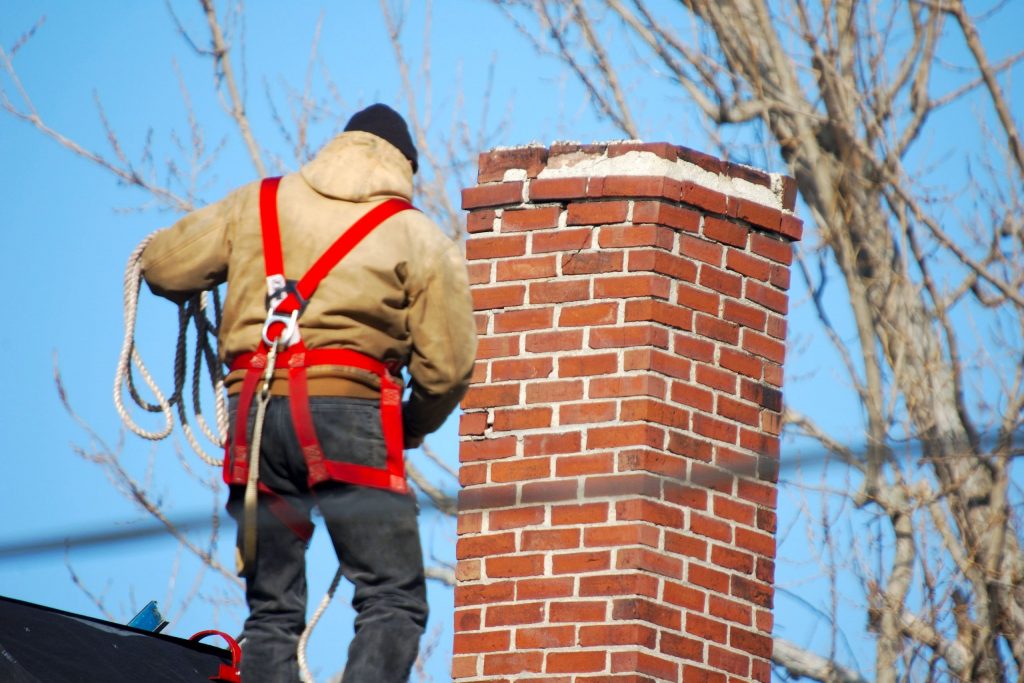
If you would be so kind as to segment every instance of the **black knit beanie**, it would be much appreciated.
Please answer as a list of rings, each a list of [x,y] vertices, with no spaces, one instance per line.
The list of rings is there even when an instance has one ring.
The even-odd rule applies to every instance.
[[[364,131],[380,137],[394,146],[411,162],[414,174],[418,169],[418,154],[412,139],[406,122],[402,116],[394,110],[386,105],[377,103],[370,106],[354,114],[345,126],[345,131]]]

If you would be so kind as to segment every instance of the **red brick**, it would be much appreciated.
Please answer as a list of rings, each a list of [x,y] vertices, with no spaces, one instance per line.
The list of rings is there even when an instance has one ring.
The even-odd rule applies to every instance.
[[[786,337],[787,329],[788,325],[786,319],[780,316],[770,315],[769,314],[765,332],[772,337],[784,341]]]
[[[466,441],[462,442],[459,453],[460,462],[467,463],[477,461],[498,459],[513,456],[516,452],[516,440],[514,436],[510,436],[497,439],[486,439]]]
[[[713,440],[721,441],[727,443],[735,443],[737,439],[738,430],[735,425],[696,412],[692,417],[692,428],[695,433]]]
[[[757,380],[761,378],[764,365],[763,361],[749,354],[729,348],[721,348],[719,356],[719,363],[721,367],[731,371]],[[741,378],[741,396],[755,402],[760,402],[764,396],[768,396],[768,391],[773,392],[781,398],[781,392],[749,381]],[[743,389],[749,384],[759,388],[754,395],[750,395]]]
[[[764,260],[751,255],[749,253],[733,248],[728,248],[726,254],[726,267],[743,275],[754,278],[761,281],[768,281],[770,277],[772,268],[771,264]]]
[[[524,257],[507,260],[499,261],[496,268],[496,281],[530,280],[555,277],[557,260],[556,255],[548,255],[529,258]]]
[[[748,230],[742,226],[734,222],[713,217],[705,217],[703,229],[702,233],[704,237],[713,241],[741,248],[746,247],[748,236]]]
[[[562,528],[560,529],[525,530],[521,534],[521,551],[543,551],[575,549],[580,547],[581,532],[580,528]]]
[[[530,576],[538,576],[544,574],[544,555],[540,554],[526,555],[519,554],[503,556],[489,557],[484,559],[487,578],[508,578]],[[502,622],[492,621],[490,612],[496,608],[492,607],[488,609],[487,625],[490,626],[511,623],[533,623],[531,622]],[[531,605],[525,604],[518,604],[525,609]]]
[[[705,386],[732,394],[737,394],[737,378],[735,374],[729,371],[720,369],[710,365],[699,364],[695,364],[695,378],[697,382]]]
[[[528,435],[524,437],[523,456],[538,455],[549,455],[569,453],[578,453],[581,448],[581,431]]]
[[[674,305],[663,301],[647,299],[631,299],[626,302],[625,322],[647,321],[660,323],[667,326],[682,330],[692,330],[693,313],[690,309]],[[664,349],[667,344],[667,333],[665,345],[661,345]]]
[[[485,675],[512,675],[527,672],[542,672],[543,653],[539,651],[527,651],[523,652],[499,653],[485,654],[483,670]]]
[[[531,181],[529,187],[529,198],[533,201],[542,201],[583,198],[587,192],[587,177],[573,178],[536,179]]]
[[[598,299],[603,298],[653,297],[667,300],[670,296],[671,286],[671,279],[657,275],[645,274],[643,275],[631,275],[599,277],[594,280],[594,298]]]
[[[650,649],[654,649],[658,638],[658,631],[643,624],[604,624],[580,626],[578,646],[583,647],[590,647],[636,645]]]
[[[535,382],[526,385],[526,404],[543,403],[550,403],[580,400],[583,396],[583,383],[579,380],[571,380],[567,381],[555,381]]]
[[[705,239],[684,234],[679,234],[679,250],[682,255],[717,266],[721,265],[723,257],[724,249],[722,245],[709,241]]]
[[[516,630],[516,638],[515,642],[517,650],[527,650],[572,647],[575,643],[575,628],[571,626],[557,626],[553,627],[538,627],[520,628]]]
[[[663,399],[666,393],[666,381],[661,377],[648,373],[631,375],[618,375],[607,377],[595,378],[590,381],[588,393],[588,398],[603,398],[649,396],[649,397]]]
[[[628,268],[629,272],[652,271],[669,276],[676,280],[694,282],[697,276],[697,266],[690,260],[655,249],[638,249],[629,251],[628,258]]]
[[[689,611],[703,612],[705,603],[706,593],[691,586],[681,583],[677,583],[670,581],[664,581],[664,600],[670,603],[684,608]]]
[[[491,361],[491,373],[490,382],[502,382],[512,380],[525,380],[549,377],[553,371],[553,360],[549,357],[532,357],[517,359],[497,360]]]
[[[461,415],[459,431],[460,435],[469,435],[478,436],[483,434],[487,427],[488,416],[486,412],[478,412],[472,413],[466,412]]]
[[[485,284],[491,282],[491,276],[492,264],[488,262],[475,262],[467,264],[467,270],[468,280],[471,285]]]
[[[575,500],[577,496],[577,481],[573,479],[560,480],[533,482],[522,485],[521,500],[522,504],[540,503]]]
[[[771,608],[773,601],[773,590],[771,585],[742,577],[734,574],[731,578],[731,583],[730,594],[735,597],[751,602],[761,607],[767,608]]]
[[[603,302],[601,303],[561,307],[558,318],[558,327],[591,326],[614,324],[618,319],[618,302]]]
[[[654,223],[678,229],[696,233],[699,229],[700,221],[700,214],[694,211],[676,206],[664,202],[650,201],[646,202],[638,201],[634,203],[632,219],[634,223]]]
[[[665,550],[669,552],[701,560],[706,560],[708,553],[708,546],[707,542],[701,539],[676,533],[666,533],[665,544]]]
[[[520,601],[529,600],[571,597],[574,593],[575,578],[570,577],[552,578],[522,579],[515,582],[516,590],[516,599]]]
[[[515,482],[550,477],[550,459],[545,457],[539,458],[528,458],[517,458],[513,460],[493,463],[491,467],[491,481],[495,483]],[[531,455],[529,452],[524,455]]]
[[[659,680],[675,681],[679,680],[679,664],[639,651],[628,651],[626,652],[615,652],[611,653],[612,664],[611,671],[616,672],[635,672],[653,677]]]
[[[477,658],[474,654],[473,656],[455,656],[452,661],[451,674],[453,679],[470,678],[480,675],[477,668]]]
[[[689,204],[717,213],[724,214],[727,209],[727,199],[726,195],[694,183],[690,182],[683,182],[680,197],[680,201],[684,203]]]
[[[616,502],[616,520],[621,521],[634,521],[645,522],[669,528],[678,528],[682,526],[683,518],[682,509],[645,499],[632,499]]]
[[[511,636],[509,630],[474,633],[455,633],[453,641],[453,654],[478,653],[508,651],[511,643]]]
[[[674,249],[675,233],[670,229],[662,226],[652,225],[625,225],[621,226],[607,226],[600,229],[598,243],[601,248],[607,249],[637,247],[656,247],[668,251]]]
[[[792,215],[783,214],[780,224],[780,232],[785,236],[793,240],[798,241],[802,238],[803,228],[803,224],[801,220]],[[787,208],[792,208],[792,205]]]
[[[649,399],[638,399],[634,400],[623,401],[620,412],[619,420],[623,422],[638,421],[647,421],[678,429],[688,429],[690,421],[690,412],[670,405],[660,401]]]
[[[494,229],[494,224],[497,213],[493,210],[477,210],[469,213],[467,217],[466,228],[468,233],[492,232]]]
[[[679,148],[668,143],[650,143],[638,141],[621,141],[608,144],[606,150],[609,157],[614,157],[634,152],[641,152],[653,154],[660,158],[674,162],[678,159]],[[661,176],[633,176],[633,178],[643,178],[664,179],[666,187],[670,185],[676,188],[674,192],[678,193],[678,182]],[[631,177],[618,177],[619,180],[627,180]]]
[[[544,353],[582,349],[583,343],[583,335],[582,330],[570,330],[568,331],[534,332],[526,335],[525,346],[526,351],[533,353]]]
[[[715,349],[715,345],[707,340],[688,335],[680,334],[673,337],[673,351],[677,354],[695,360],[709,362],[714,359]]]
[[[719,595],[709,595],[708,608],[708,615],[736,623],[746,625],[752,624],[752,608],[748,605],[729,599]]]
[[[487,463],[463,463],[459,470],[459,482],[461,486],[466,487],[485,483],[487,480]]]
[[[617,412],[616,402],[610,401],[600,402],[588,401],[584,403],[572,404],[566,404],[559,406],[559,423],[563,425],[608,422],[615,419]]]
[[[770,636],[735,627],[731,627],[730,631],[729,644],[736,649],[744,651],[758,657],[769,659],[772,653],[772,640]]]
[[[691,612],[686,614],[686,632],[706,641],[710,641],[720,643],[727,643],[727,638],[728,628],[726,624],[718,621],[709,619],[697,614]]]
[[[708,646],[707,664],[721,670],[743,677],[747,677],[750,669],[750,660],[748,656],[727,650],[713,645]]]
[[[700,411],[709,412],[713,411],[713,405],[714,399],[713,394],[709,391],[692,384],[688,384],[680,382],[673,382],[670,393],[670,397],[673,402],[692,407]]]
[[[519,204],[523,201],[523,182],[511,182],[498,184],[484,185],[463,189],[462,194],[462,209],[467,210],[490,207]]]
[[[502,180],[507,169],[524,169],[529,177],[535,177],[545,167],[548,157],[548,150],[540,146],[527,146],[506,149],[494,150],[480,154],[478,160],[478,182],[490,182]]]
[[[596,225],[622,222],[626,220],[628,208],[628,201],[596,201],[594,202],[575,202],[568,205],[567,225]]]
[[[580,623],[600,621],[605,621],[608,603],[604,601],[560,601],[550,603],[549,610],[549,621],[556,623]]]
[[[723,310],[723,316],[726,320],[760,331],[764,331],[767,322],[768,316],[766,312],[753,306],[746,305],[734,300],[728,299],[724,301]]]
[[[462,408],[466,410],[511,405],[517,404],[519,400],[520,384],[505,384],[501,385],[471,386],[462,402]]]
[[[550,328],[553,321],[553,309],[549,307],[508,311],[494,314],[494,324],[493,329],[496,334]]]
[[[634,425],[603,427],[595,427],[587,430],[586,449],[613,448],[627,446],[648,446],[652,448],[661,448],[664,441],[664,429],[650,424],[632,424]]]
[[[561,210],[559,206],[539,207],[504,211],[501,218],[501,232],[512,232],[524,230],[550,229],[557,227]]]
[[[717,400],[716,414],[722,417],[756,427],[760,422],[760,412],[757,407],[737,401],[724,396],[719,396]]]
[[[635,495],[656,498],[660,497],[661,479],[650,474],[639,472],[632,473],[618,473],[608,476],[598,476],[586,478],[584,486],[584,495],[589,498],[607,497],[619,497],[627,495]]]
[[[731,543],[732,541],[732,530],[729,524],[715,518],[693,512],[690,516],[689,530],[696,534],[721,541]]]
[[[788,290],[791,283],[791,276],[789,267],[778,265],[774,265],[771,269],[771,273],[769,280],[772,285],[781,290]]]
[[[482,610],[478,608],[466,609],[456,610],[454,614],[453,625],[456,632],[476,631],[480,629],[481,623]],[[474,561],[475,564],[479,564],[479,561]]]
[[[553,555],[551,559],[551,570],[553,574],[576,574],[589,573],[608,570],[611,566],[611,553],[607,551],[589,551],[583,552],[560,554]]]
[[[647,324],[645,325],[624,325],[595,328],[591,330],[589,344],[592,349],[617,348],[644,346],[652,346],[665,349],[669,348],[669,335],[666,329]]]
[[[544,670],[548,673],[582,673],[603,671],[606,667],[607,654],[603,651],[579,651],[575,652],[551,652],[547,654]]]
[[[731,297],[740,297],[742,290],[742,279],[740,276],[727,272],[706,264],[701,264],[699,271],[698,283],[702,286],[716,291]]]
[[[729,575],[724,572],[691,563],[688,565],[687,580],[690,584],[706,588],[712,591],[722,593],[728,593],[729,589]]]
[[[482,237],[473,237],[466,240],[466,259],[470,261],[485,259],[506,258],[523,256],[526,252],[526,237],[521,235],[510,235],[506,236]]]
[[[488,512],[488,528],[492,531],[499,531],[509,529],[515,529],[542,524],[545,518],[545,509],[539,505],[532,507],[520,507],[504,510],[493,510]]]
[[[718,315],[721,298],[719,294],[701,289],[685,284],[679,284],[676,289],[679,304],[695,310],[714,315]]]
[[[788,298],[785,293],[761,284],[752,280],[747,280],[745,287],[745,298],[768,308],[778,313],[785,314],[788,312]]]
[[[560,229],[555,231],[539,233],[533,235],[531,246],[531,252],[535,254],[554,252],[577,252],[592,247],[594,230],[590,228],[578,228],[576,229]]]
[[[750,250],[756,254],[772,260],[786,266],[790,265],[792,261],[793,248],[790,241],[754,232],[751,235]]]
[[[740,328],[736,324],[711,316],[701,313],[697,313],[694,319],[694,329],[697,334],[717,340],[728,344],[735,345],[739,343]]]
[[[602,502],[598,503],[574,504],[551,507],[551,525],[592,524],[602,523],[608,521],[609,503]]]
[[[457,520],[457,533],[461,536],[465,534],[474,534],[482,532],[483,512],[466,512],[458,515]]]
[[[565,356],[558,359],[558,377],[576,377],[613,374],[618,370],[618,356],[614,353]]]
[[[611,453],[596,453],[583,455],[563,456],[556,459],[555,468],[555,477],[577,477],[587,475],[610,473],[614,468],[614,460]]]
[[[477,359],[482,360],[501,357],[516,356],[520,354],[520,339],[519,335],[510,335],[506,336],[487,336],[478,340]]]
[[[619,472],[644,471],[676,479],[686,478],[687,464],[685,459],[673,456],[660,450],[639,448],[619,451],[618,456]]]
[[[516,503],[516,487],[512,485],[494,485],[492,486],[478,486],[462,489],[459,493],[458,499],[459,509],[463,511],[481,510],[491,508],[507,507]]]
[[[494,410],[493,427],[494,431],[510,431],[551,427],[552,409],[547,407],[535,408],[509,410]]]
[[[785,344],[782,342],[762,334],[749,330],[745,330],[743,337],[743,341],[742,345],[743,349],[757,355],[772,361],[781,365],[785,357]]]
[[[726,683],[727,680],[724,674],[693,665],[688,665],[683,667],[683,675],[681,683]]]
[[[665,654],[671,656],[701,662],[703,661],[704,642],[697,639],[688,638],[664,631],[661,637],[660,647],[660,651]]]
[[[515,535],[511,533],[500,533],[496,534],[486,534],[459,538],[456,545],[456,559],[467,559],[512,553],[516,550],[515,543]]]
[[[581,251],[561,255],[561,266],[562,274],[566,276],[616,272],[623,271],[624,256],[621,251],[610,252],[606,251]]]
[[[584,545],[590,548],[609,546],[642,545],[658,548],[660,533],[656,527],[646,524],[617,524],[609,526],[587,526],[584,531]]]
[[[638,569],[662,575],[671,578],[682,578],[683,562],[666,554],[642,548],[626,548],[618,551],[616,557],[616,570]]]
[[[645,621],[669,629],[678,630],[681,625],[681,612],[673,608],[640,598],[627,598],[613,601],[612,620]]]
[[[732,216],[739,218],[753,224],[758,227],[774,231],[779,231],[782,216],[782,212],[778,209],[766,206],[738,197],[730,197],[728,213]]]
[[[691,363],[688,359],[681,358],[675,355],[654,349],[637,349],[626,351],[623,364],[623,371],[648,370],[679,379],[688,379],[690,375]]]
[[[774,557],[776,549],[776,544],[774,536],[756,531],[740,528],[735,529],[735,543],[739,547],[769,558]]]
[[[612,574],[579,577],[579,595],[587,597],[608,596],[639,595],[657,599],[659,595],[659,587],[661,580],[648,574],[629,572],[619,572]]]

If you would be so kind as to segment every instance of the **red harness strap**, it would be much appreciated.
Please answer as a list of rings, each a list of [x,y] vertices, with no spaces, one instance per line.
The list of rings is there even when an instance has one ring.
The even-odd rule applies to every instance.
[[[401,410],[401,388],[394,374],[398,369],[354,350],[333,348],[307,349],[301,339],[292,338],[290,346],[277,354],[277,367],[288,368],[289,394],[293,425],[308,468],[308,482],[311,486],[330,480],[340,481],[405,493],[409,489],[405,478]],[[335,461],[326,458],[315,431],[308,400],[307,368],[322,365],[346,366],[374,373],[379,377],[381,386],[380,414],[386,449],[386,463],[383,469]],[[287,316],[301,312],[323,278],[365,237],[382,222],[399,212],[414,208],[410,203],[397,199],[387,200],[364,215],[333,243],[297,283],[290,285],[284,280],[282,255],[276,201],[279,177],[263,180],[260,192],[260,205],[265,265],[268,282],[277,282],[281,289],[271,294],[272,311]],[[245,374],[237,407],[236,427],[226,451],[224,478],[227,484],[244,485],[248,474],[248,415],[256,388],[267,365],[269,348],[262,339],[256,351],[238,356],[231,365],[231,371],[245,369]],[[281,331],[282,322],[268,328],[269,334],[277,336]]]

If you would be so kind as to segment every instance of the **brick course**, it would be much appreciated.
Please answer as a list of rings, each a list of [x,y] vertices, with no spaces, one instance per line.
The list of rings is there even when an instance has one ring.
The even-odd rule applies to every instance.
[[[458,683],[510,681],[769,681],[770,669],[775,531],[782,373],[792,242],[801,236],[793,182],[670,144],[631,142],[506,149],[481,154],[478,185],[462,192],[468,231],[467,251],[481,340],[473,386],[462,404],[460,502],[453,677]]]

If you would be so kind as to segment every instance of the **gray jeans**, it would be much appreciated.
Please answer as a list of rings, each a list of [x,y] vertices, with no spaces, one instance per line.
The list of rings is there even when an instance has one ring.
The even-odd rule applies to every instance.
[[[260,459],[260,479],[307,518],[313,505],[320,509],[345,577],[354,585],[355,635],[349,646],[343,683],[405,683],[415,660],[428,613],[422,555],[417,524],[417,507],[414,496],[341,483],[326,483],[309,490],[305,462],[294,435],[287,397],[272,397],[267,408]],[[246,595],[250,613],[243,630],[242,680],[246,683],[290,683],[299,680],[295,648],[305,626],[307,591],[305,571],[305,544],[261,503],[259,513],[256,567],[247,580]],[[325,457],[366,464],[383,463],[384,447],[376,401],[337,397],[310,397],[310,408]],[[233,488],[227,507],[241,527],[241,488]],[[235,401],[231,404],[231,423],[235,421]],[[250,414],[250,430],[256,407]]]

